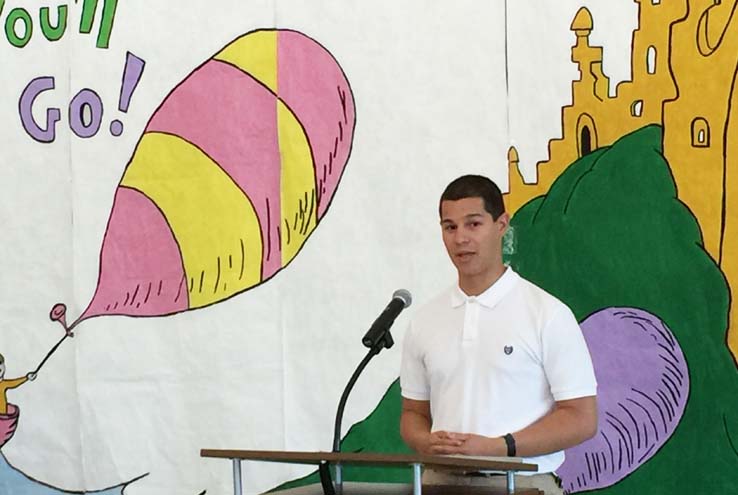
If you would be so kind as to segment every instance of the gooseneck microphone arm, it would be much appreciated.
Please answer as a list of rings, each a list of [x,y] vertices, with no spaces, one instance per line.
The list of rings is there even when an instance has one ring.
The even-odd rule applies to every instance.
[[[333,446],[333,452],[340,452],[340,442],[342,418],[344,413],[345,406],[347,402],[348,397],[358,378],[373,357],[381,351],[381,348],[372,347],[357,367],[344,390],[340,399],[335,419],[334,427]]]
[[[394,341],[389,330],[400,312],[411,304],[412,300],[410,293],[404,289],[399,289],[393,294],[393,298],[381,315],[377,318],[361,341],[369,350],[352,375],[341,396],[335,418],[332,452],[340,452],[341,428],[344,411],[349,395],[360,375],[373,357],[380,353],[382,349],[393,347]],[[319,467],[321,483],[325,495],[335,495],[331,482],[328,463],[322,463]],[[339,466],[337,466],[337,485],[340,494],[342,483]]]

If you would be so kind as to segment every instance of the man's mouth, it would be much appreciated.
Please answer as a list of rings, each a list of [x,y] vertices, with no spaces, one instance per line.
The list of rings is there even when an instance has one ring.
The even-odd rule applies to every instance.
[[[456,254],[457,259],[464,261],[468,260],[474,256],[476,254],[473,252],[461,252]]]

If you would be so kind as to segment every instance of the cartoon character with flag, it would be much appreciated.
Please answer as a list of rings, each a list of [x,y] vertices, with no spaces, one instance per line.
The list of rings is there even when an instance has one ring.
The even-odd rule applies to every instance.
[[[14,389],[22,385],[28,381],[33,381],[36,377],[36,372],[29,372],[23,377],[12,379],[5,379],[6,366],[4,357],[0,353],[0,447],[7,443],[14,434],[17,427],[19,416],[19,409],[16,405],[8,403],[6,394],[9,389]]]

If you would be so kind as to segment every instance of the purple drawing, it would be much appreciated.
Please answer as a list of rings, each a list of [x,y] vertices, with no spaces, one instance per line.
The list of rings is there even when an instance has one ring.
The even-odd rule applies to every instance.
[[[674,335],[659,318],[643,310],[631,308],[608,308],[589,316],[582,324],[582,329],[594,363],[598,384],[598,432],[593,438],[576,447],[566,450],[566,460],[556,473],[562,478],[564,489],[571,493],[608,487],[622,480],[653,456],[673,434],[683,414],[689,393],[689,373],[685,357]]]

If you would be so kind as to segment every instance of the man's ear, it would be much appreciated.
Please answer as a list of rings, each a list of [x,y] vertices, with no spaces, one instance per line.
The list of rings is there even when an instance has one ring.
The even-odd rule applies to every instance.
[[[504,234],[509,226],[510,218],[509,214],[506,212],[500,215],[496,221],[500,228],[501,229],[501,233]]]

